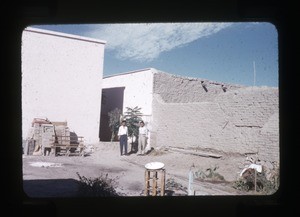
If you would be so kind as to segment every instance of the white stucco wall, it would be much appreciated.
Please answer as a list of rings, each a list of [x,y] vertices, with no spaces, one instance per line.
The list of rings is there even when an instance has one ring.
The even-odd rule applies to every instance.
[[[121,74],[114,76],[104,77],[102,87],[105,88],[121,87],[125,87],[124,92],[124,97],[123,112],[125,112],[127,107],[133,108],[133,107],[137,106],[141,108],[141,112],[146,116],[144,118],[146,122],[152,114],[153,86],[153,75],[157,70],[151,68],[142,70],[129,72]]]
[[[38,117],[46,117],[51,121],[67,121],[70,130],[76,132],[80,136],[84,136],[86,142],[95,142],[99,140],[99,128],[102,80],[103,72],[103,64],[105,41],[98,40],[50,31],[42,30],[34,28],[28,28],[23,31],[22,40],[22,137],[26,137],[33,118]]]

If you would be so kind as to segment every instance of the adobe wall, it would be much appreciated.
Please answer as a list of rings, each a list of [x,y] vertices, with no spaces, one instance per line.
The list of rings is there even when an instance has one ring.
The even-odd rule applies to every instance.
[[[163,101],[167,103],[177,103],[200,102],[209,102],[213,101],[218,94],[224,93],[230,90],[234,90],[239,88],[243,86],[238,85],[234,85],[230,84],[211,81],[204,79],[192,78],[186,77],[182,77],[159,71],[154,76],[154,86],[153,92],[160,95]]]
[[[206,87],[207,91],[202,88],[201,79],[191,79],[182,77],[178,77],[163,73],[156,73],[154,79],[153,117],[151,141],[153,146],[167,146],[191,148],[208,151],[244,154],[251,153],[257,153],[261,160],[275,161],[279,162],[279,115],[278,88],[266,87],[247,87],[225,84],[227,88],[224,92],[219,83],[207,81]]]

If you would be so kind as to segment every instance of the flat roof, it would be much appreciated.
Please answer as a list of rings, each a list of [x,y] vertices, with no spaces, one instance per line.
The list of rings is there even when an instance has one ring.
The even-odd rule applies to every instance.
[[[60,37],[67,38],[84,41],[96,43],[102,44],[106,44],[106,41],[102,40],[100,40],[92,38],[80,36],[72,34],[63,33],[55,31],[40,29],[41,28],[28,27],[24,29],[24,31],[37,33],[42,34],[55,36]]]

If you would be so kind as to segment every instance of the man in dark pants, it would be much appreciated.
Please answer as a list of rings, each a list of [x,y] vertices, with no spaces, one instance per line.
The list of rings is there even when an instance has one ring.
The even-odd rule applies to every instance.
[[[128,127],[126,126],[126,122],[124,119],[121,123],[121,127],[120,125],[118,132],[118,136],[120,143],[120,153],[122,157],[123,153],[123,148],[125,149],[124,152],[125,152],[124,155],[127,155],[127,145],[128,131]]]

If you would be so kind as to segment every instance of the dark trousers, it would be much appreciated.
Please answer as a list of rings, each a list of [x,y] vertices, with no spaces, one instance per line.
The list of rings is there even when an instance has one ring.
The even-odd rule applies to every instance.
[[[121,135],[120,138],[120,151],[122,156],[123,152],[123,148],[124,148],[124,152],[126,152],[123,154],[127,155],[127,135]]]

